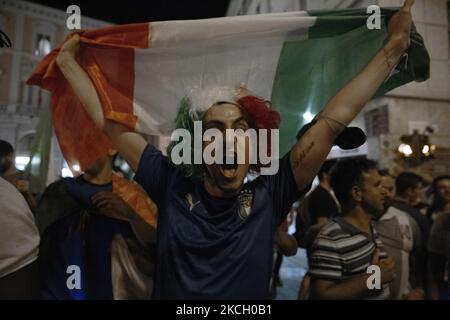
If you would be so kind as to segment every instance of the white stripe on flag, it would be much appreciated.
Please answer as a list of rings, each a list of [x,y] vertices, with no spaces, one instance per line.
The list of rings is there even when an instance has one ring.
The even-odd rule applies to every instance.
[[[150,25],[151,43],[148,49],[135,49],[135,58],[134,114],[139,117],[136,130],[148,134],[169,134],[173,129],[180,100],[194,88],[205,88],[213,86],[235,86],[243,84],[256,94],[270,100],[275,75],[281,50],[285,41],[293,36],[297,39],[307,39],[308,28],[314,25],[316,18],[307,16],[306,12],[295,13],[232,17],[201,20],[157,22]]]

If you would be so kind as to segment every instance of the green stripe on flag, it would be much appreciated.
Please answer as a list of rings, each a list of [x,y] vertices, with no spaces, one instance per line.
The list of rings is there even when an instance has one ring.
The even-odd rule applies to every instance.
[[[317,114],[335,94],[359,72],[382,47],[387,38],[385,19],[393,14],[396,10],[382,9],[382,28],[378,30],[369,30],[366,25],[368,16],[363,8],[353,10],[325,11],[308,12],[312,16],[318,16],[316,24],[310,28],[308,40],[286,42],[283,47],[278,64],[272,91],[272,106],[281,113],[280,142],[280,155],[284,155],[294,145],[296,133],[306,123],[303,118],[303,114],[308,111],[313,114]],[[421,37],[414,28],[412,32],[412,42],[408,52],[407,66],[402,68],[404,60],[400,62],[397,68],[399,72],[392,75],[377,92],[376,96],[381,95],[394,88],[414,80],[423,81],[429,77],[429,56]]]

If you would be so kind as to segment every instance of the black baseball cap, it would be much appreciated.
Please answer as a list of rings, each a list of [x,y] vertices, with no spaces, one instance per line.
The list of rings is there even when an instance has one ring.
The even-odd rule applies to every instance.
[[[366,142],[366,136],[363,130],[358,127],[346,127],[339,135],[336,139],[334,145],[335,145],[344,150],[348,150],[357,148],[362,145]],[[313,119],[310,123],[304,125],[299,131],[296,136],[297,140],[305,134],[307,130],[313,126],[317,121],[317,119]]]

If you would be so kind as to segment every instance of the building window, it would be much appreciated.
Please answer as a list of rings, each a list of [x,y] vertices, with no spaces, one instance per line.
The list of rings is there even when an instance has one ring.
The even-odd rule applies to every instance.
[[[41,57],[47,54],[51,51],[53,44],[53,40],[55,39],[56,29],[55,25],[46,21],[37,20],[33,22],[33,26],[32,51],[33,55],[37,57]]]
[[[41,34],[38,34],[36,43],[34,53],[36,56],[43,56],[48,54],[51,50],[51,45],[50,36]]]

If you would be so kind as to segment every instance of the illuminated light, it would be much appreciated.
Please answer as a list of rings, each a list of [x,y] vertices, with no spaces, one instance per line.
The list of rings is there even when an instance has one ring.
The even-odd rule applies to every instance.
[[[429,154],[430,150],[430,146],[426,145],[424,145],[422,149],[422,153],[426,155]]]
[[[312,112],[306,111],[307,112],[303,113],[303,119],[307,122],[309,123],[310,122],[314,119],[314,114],[310,113]]]
[[[49,40],[49,38],[44,36],[39,39],[37,47],[35,51],[35,55],[37,56],[41,56],[46,55],[51,52],[51,44]]]
[[[72,164],[72,169],[75,171],[80,171],[80,166],[78,164],[74,164],[73,166]]]
[[[65,177],[73,177],[72,171],[68,168],[62,168],[61,172],[61,176],[64,178]]]
[[[405,144],[403,148],[403,152],[402,153],[407,157],[411,156],[413,152],[413,151],[410,145],[406,144]]]
[[[29,157],[23,156],[19,156],[15,158],[15,161],[16,165],[25,165],[25,166],[29,163],[30,159]]]
[[[25,170],[26,167],[30,160],[30,158],[25,156],[19,156],[15,158],[15,165],[18,170]]]
[[[403,154],[405,152],[403,152],[405,145],[406,144],[400,144],[399,148],[398,146],[398,151]]]

